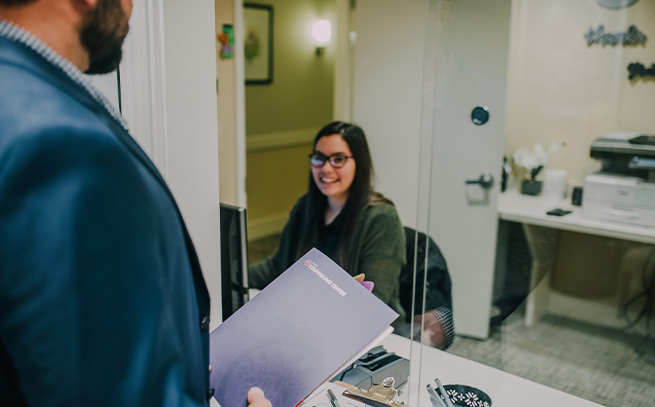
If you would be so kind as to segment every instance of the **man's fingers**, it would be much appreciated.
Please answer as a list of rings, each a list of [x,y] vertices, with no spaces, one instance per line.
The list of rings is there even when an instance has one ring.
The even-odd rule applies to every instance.
[[[263,390],[258,387],[252,387],[248,393],[248,403],[249,407],[273,407],[269,400],[265,396]]]

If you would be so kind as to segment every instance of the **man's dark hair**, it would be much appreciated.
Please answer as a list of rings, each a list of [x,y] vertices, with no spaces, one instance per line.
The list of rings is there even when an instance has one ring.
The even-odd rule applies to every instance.
[[[0,0],[0,6],[23,6],[32,3],[36,2],[38,0]]]

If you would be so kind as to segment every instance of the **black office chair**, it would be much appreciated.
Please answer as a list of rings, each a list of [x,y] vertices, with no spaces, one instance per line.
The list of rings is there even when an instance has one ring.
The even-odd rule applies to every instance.
[[[452,311],[452,284],[445,259],[439,248],[432,238],[409,227],[405,227],[406,242],[406,265],[401,271],[399,280],[400,302],[406,312],[406,322],[410,324],[412,316],[434,311],[443,328],[447,341],[446,347],[451,346],[455,335]],[[412,311],[412,299],[414,288],[417,288],[414,297],[414,307]],[[427,270],[427,279],[424,290],[424,281]],[[416,266],[416,280],[414,280],[414,270]],[[422,307],[425,292],[425,308]]]

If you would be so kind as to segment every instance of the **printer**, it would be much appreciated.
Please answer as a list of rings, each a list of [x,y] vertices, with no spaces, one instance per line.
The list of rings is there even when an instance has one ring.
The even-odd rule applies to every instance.
[[[590,148],[590,156],[601,161],[601,172],[585,176],[584,192],[582,206],[582,215],[616,221],[647,226],[655,226],[655,136],[636,132],[614,132],[603,135],[594,140]]]

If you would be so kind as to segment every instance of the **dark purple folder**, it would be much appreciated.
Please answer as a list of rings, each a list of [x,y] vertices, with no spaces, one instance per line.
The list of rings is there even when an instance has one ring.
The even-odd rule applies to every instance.
[[[261,387],[274,407],[294,407],[322,383],[332,377],[344,363],[351,359],[388,328],[398,315],[329,258],[316,249],[312,249],[210,334],[211,387],[215,390],[214,396],[223,407],[247,407],[247,391],[254,386]]]

